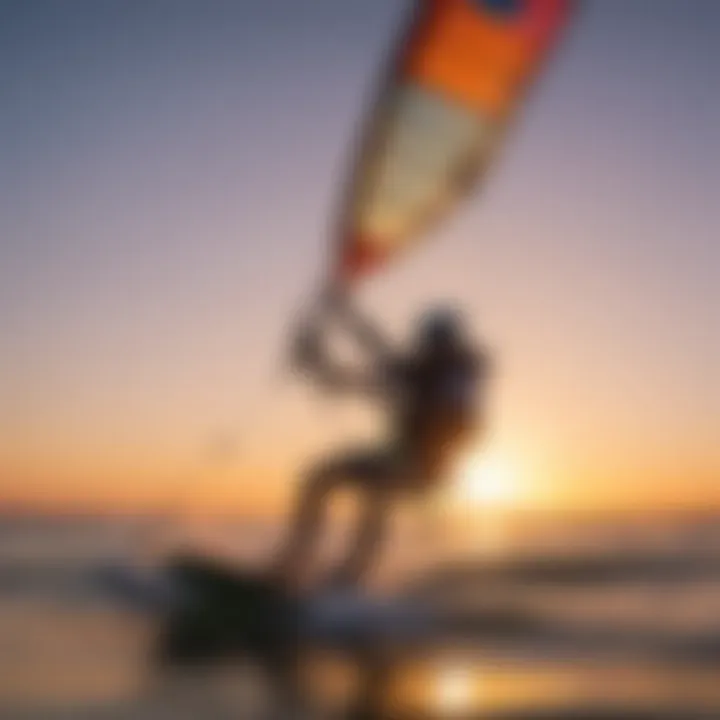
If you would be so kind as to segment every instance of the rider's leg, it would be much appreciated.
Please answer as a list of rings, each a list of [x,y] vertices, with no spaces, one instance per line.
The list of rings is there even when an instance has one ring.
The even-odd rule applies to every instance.
[[[298,502],[289,532],[279,557],[278,570],[284,580],[293,588],[302,583],[317,542],[323,529],[328,497],[345,479],[344,474],[339,466],[325,464],[311,472],[301,488]]]
[[[372,568],[377,559],[385,539],[391,500],[388,493],[371,485],[360,488],[363,495],[361,512],[356,537],[348,555],[338,568],[330,576],[328,585],[338,587],[351,587],[362,581]]]

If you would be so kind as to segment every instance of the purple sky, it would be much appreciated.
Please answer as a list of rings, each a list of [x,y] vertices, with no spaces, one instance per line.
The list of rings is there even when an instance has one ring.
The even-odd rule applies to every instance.
[[[320,274],[352,139],[384,55],[406,8],[405,2],[316,0],[70,0],[55,4],[0,0],[0,487],[18,495],[172,493],[206,482],[237,488],[258,468],[286,477],[321,448],[372,430],[372,417],[352,405],[342,410],[315,404],[299,385],[282,381],[281,354],[291,315]],[[587,0],[585,10],[519,123],[486,190],[461,208],[428,245],[366,286],[361,303],[402,337],[409,319],[433,299],[451,297],[463,303],[498,355],[494,451],[516,466],[528,495],[549,503],[592,497],[700,499],[711,492],[720,501],[720,386],[713,372],[720,364],[720,202],[720,1],[703,0]]]

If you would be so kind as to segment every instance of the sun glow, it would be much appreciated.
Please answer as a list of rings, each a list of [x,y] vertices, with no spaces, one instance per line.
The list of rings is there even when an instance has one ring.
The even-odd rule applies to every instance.
[[[444,667],[437,674],[435,685],[435,703],[440,711],[447,715],[455,715],[466,714],[473,706],[477,700],[477,680],[469,667]]]
[[[521,494],[516,470],[507,459],[496,454],[488,454],[478,453],[469,456],[461,466],[458,474],[457,487],[457,493],[461,501],[484,506],[502,506],[514,504],[518,501]]]

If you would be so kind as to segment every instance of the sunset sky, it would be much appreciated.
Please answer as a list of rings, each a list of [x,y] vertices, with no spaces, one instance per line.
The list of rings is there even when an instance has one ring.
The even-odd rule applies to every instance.
[[[292,490],[297,471],[321,451],[374,432],[375,417],[357,404],[326,401],[289,376],[282,361],[291,319],[318,283],[357,124],[407,4],[398,0],[74,0],[52,3],[0,0],[0,501],[59,507],[221,506],[244,512]],[[401,340],[422,306],[445,297],[460,301],[497,357],[489,463],[512,489],[512,502],[529,507],[720,505],[720,240],[720,91],[720,3],[716,0],[587,0],[585,9],[522,117],[485,192],[465,204],[424,247],[365,286],[359,302]]]

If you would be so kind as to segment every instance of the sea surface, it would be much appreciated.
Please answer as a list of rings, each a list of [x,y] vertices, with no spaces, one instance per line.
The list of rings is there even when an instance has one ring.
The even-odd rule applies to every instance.
[[[410,583],[462,612],[476,611],[483,619],[467,631],[465,641],[438,642],[437,652],[422,652],[399,664],[389,703],[398,715],[424,713],[434,717],[521,718],[640,718],[720,718],[720,516],[649,517],[624,517],[508,520],[492,553],[484,552],[479,536],[452,547],[418,550],[419,544],[395,537],[393,547],[414,548],[415,553],[396,553],[379,586],[388,593]],[[14,517],[0,518],[0,719],[69,719],[260,718],[268,697],[256,668],[232,666],[195,676],[161,677],[148,659],[157,625],[155,617],[128,609],[97,580],[105,568],[120,564],[152,570],[170,550],[191,546],[256,564],[271,551],[281,529],[271,522],[190,521],[164,518]],[[319,707],[341,703],[345,677],[337,658],[317,658]]]

